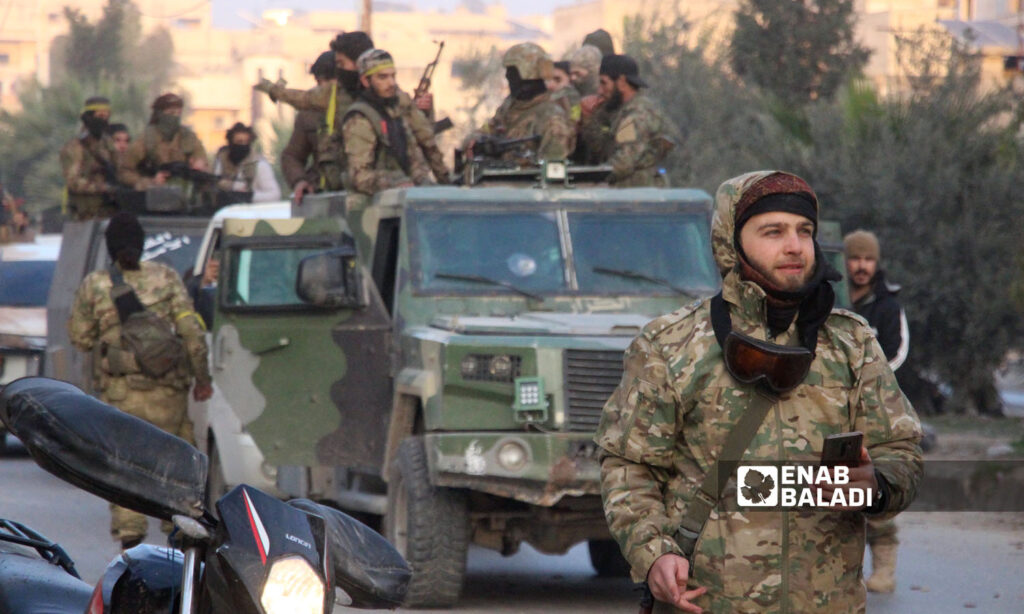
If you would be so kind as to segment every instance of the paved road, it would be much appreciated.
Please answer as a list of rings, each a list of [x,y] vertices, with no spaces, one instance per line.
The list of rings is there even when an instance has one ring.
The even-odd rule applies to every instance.
[[[1024,515],[912,513],[899,518],[902,542],[898,565],[898,590],[890,596],[869,595],[868,612],[887,614],[916,612],[957,613],[971,610],[988,613],[1024,613]],[[619,614],[636,610],[630,582],[595,578],[585,548],[577,547],[564,556],[543,556],[526,547],[510,559],[482,549],[471,550],[465,595],[457,610],[468,614],[498,613],[545,614],[553,611],[577,614]],[[21,520],[63,545],[75,560],[84,579],[93,584],[117,549],[107,535],[108,514],[106,503],[47,474],[22,455],[0,459],[0,517]],[[150,534],[152,543],[161,543],[155,521]]]

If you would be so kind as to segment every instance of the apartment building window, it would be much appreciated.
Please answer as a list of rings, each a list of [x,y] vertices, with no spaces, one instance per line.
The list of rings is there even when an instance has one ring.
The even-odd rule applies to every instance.
[[[10,62],[10,58],[9,54],[5,53],[0,53],[0,66],[5,66],[9,64]]]

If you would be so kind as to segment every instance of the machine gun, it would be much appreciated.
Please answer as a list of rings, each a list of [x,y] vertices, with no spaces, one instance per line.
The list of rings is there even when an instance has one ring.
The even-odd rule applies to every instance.
[[[514,139],[503,138],[494,136],[486,135],[477,138],[475,143],[472,148],[474,158],[479,157],[491,159],[499,158],[505,154],[532,144],[539,144],[542,136],[538,134],[522,138]],[[521,156],[524,158],[530,158],[534,157],[532,151],[527,155]]]
[[[181,179],[192,182],[198,185],[215,183],[222,178],[221,176],[192,168],[186,161],[174,161],[161,164],[156,167],[157,172],[167,172],[171,177]]]

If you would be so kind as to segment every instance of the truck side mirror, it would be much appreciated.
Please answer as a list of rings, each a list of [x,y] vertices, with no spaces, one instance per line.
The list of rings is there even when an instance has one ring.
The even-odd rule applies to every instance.
[[[296,280],[296,294],[306,303],[324,308],[365,307],[360,274],[354,249],[348,246],[305,257],[299,262]]]

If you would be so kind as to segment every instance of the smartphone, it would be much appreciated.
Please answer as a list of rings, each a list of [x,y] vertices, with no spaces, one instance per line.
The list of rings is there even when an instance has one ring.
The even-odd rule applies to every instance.
[[[860,454],[863,443],[863,433],[858,431],[840,433],[827,436],[824,441],[821,457],[821,461],[823,465],[833,466],[842,465],[849,467],[857,467],[860,463]]]

